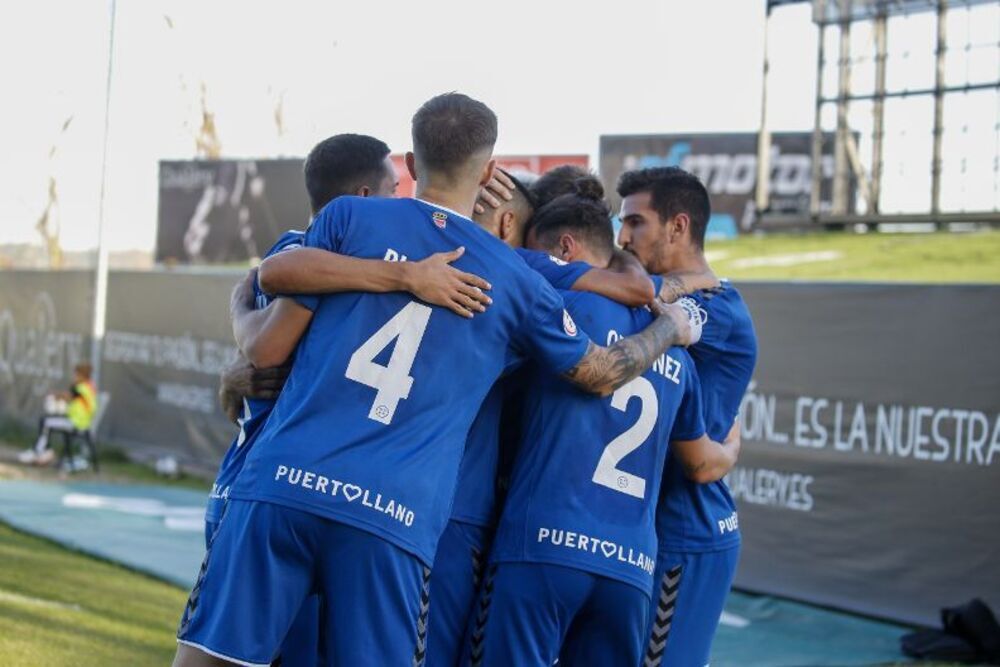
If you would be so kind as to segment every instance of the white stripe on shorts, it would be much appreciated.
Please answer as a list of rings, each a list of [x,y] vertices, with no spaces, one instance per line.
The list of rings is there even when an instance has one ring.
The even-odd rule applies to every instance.
[[[245,667],[270,667],[270,663],[256,663],[244,661],[212,650],[200,644],[190,641],[177,638],[177,642],[197,649],[211,656]]]

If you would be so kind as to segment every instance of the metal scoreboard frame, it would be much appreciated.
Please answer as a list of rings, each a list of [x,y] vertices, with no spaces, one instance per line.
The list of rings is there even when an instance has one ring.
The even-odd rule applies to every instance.
[[[949,50],[947,24],[950,10],[989,4],[1000,4],[1000,0],[768,0],[766,12],[761,121],[758,139],[758,168],[761,176],[770,172],[769,158],[772,143],[767,114],[769,59],[767,47],[767,28],[773,8],[805,2],[812,3],[812,19],[819,31],[817,50],[817,82],[814,99],[815,115],[812,146],[813,164],[813,189],[808,215],[772,213],[768,178],[758,177],[756,194],[757,228],[779,228],[840,227],[859,224],[913,222],[932,223],[942,226],[952,223],[977,223],[1000,224],[1000,211],[997,206],[981,210],[954,210],[942,205],[944,109],[948,96],[992,89],[1000,96],[1000,70],[994,80],[949,84],[946,75],[945,58]],[[923,211],[911,213],[884,213],[881,206],[884,162],[885,102],[891,98],[932,97],[933,105],[930,205]],[[936,40],[926,48],[934,60],[934,85],[922,88],[890,88],[885,85],[889,18],[930,12],[936,14]],[[868,95],[851,91],[852,71],[857,63],[851,57],[851,26],[860,22],[871,22],[874,45],[874,91]],[[824,134],[823,111],[832,105],[836,110],[832,207],[821,206],[818,186],[823,176],[819,169]],[[854,130],[848,123],[848,109],[852,102],[870,102],[872,106],[871,154],[868,166],[864,164]],[[823,90],[826,36],[828,30],[835,30],[839,43],[837,58],[837,91],[832,95]],[[864,201],[863,211],[852,204],[851,189],[856,186],[859,201]],[[1000,167],[1000,154],[994,154],[994,179]],[[1000,134],[999,117],[993,130]]]

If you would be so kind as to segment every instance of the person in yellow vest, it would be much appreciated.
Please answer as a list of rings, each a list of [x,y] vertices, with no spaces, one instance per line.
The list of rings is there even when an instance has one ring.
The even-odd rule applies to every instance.
[[[97,409],[98,398],[96,388],[91,380],[92,368],[90,364],[82,363],[74,366],[74,383],[68,392],[57,392],[46,397],[45,414],[39,421],[39,435],[34,447],[21,453],[18,459],[23,463],[31,463],[46,465],[54,460],[55,454],[49,446],[49,435],[52,430],[65,431],[82,431],[89,428]]]

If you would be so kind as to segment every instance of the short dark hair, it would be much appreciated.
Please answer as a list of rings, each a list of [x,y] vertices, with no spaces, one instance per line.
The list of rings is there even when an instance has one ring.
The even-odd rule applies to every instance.
[[[423,104],[414,115],[412,121],[412,137],[415,156],[418,162],[429,169],[453,175],[455,170],[461,167],[475,154],[483,150],[492,150],[497,138],[497,117],[486,105],[463,94],[451,92],[434,97]]]
[[[518,178],[506,170],[498,167],[497,169],[511,180],[515,186],[510,203],[513,208],[525,225],[539,206],[536,199],[530,189]]]
[[[311,150],[304,163],[304,177],[312,211],[316,214],[331,201],[340,196],[354,194],[361,186],[368,185],[374,188],[386,174],[384,161],[391,151],[385,143],[370,136],[350,133],[334,135],[320,142]]]
[[[604,252],[609,255],[614,252],[614,234],[608,205],[603,199],[603,187],[590,175],[572,182],[573,192],[559,196],[537,210],[531,221],[530,227],[538,243],[545,247],[552,247],[561,233],[568,231],[582,237],[593,252]]]
[[[561,165],[546,172],[533,182],[530,189],[540,207],[559,196],[575,192],[574,183],[581,179],[592,179],[600,190],[599,198],[603,197],[603,186],[597,178],[587,169],[576,165]]]
[[[708,193],[705,187],[696,176],[677,167],[656,167],[626,172],[618,180],[617,191],[622,198],[636,193],[649,192],[651,196],[651,206],[657,213],[661,221],[666,221],[681,213],[686,213],[691,221],[691,238],[700,248],[704,248],[704,241],[706,230],[711,214],[711,207]]]

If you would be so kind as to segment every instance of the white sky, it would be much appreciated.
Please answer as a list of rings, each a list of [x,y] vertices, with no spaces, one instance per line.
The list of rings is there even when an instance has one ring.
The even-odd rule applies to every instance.
[[[601,3],[511,0],[488,4],[454,0],[354,2],[159,0],[119,0],[112,95],[107,212],[109,249],[151,249],[156,235],[157,160],[193,158],[203,82],[226,157],[303,156],[319,138],[349,130],[379,136],[398,152],[409,148],[409,116],[430,95],[457,89],[487,102],[501,118],[497,153],[589,153],[596,168],[599,134],[756,130],[759,124],[764,0],[621,0]],[[33,226],[45,204],[49,175],[58,181],[63,246],[69,250],[93,247],[97,225],[109,7],[106,1],[34,0],[0,7],[0,228],[0,242],[39,241]],[[773,130],[812,129],[816,28],[811,24],[808,4],[775,11],[770,28],[772,71],[769,113]],[[997,206],[996,145],[997,95],[991,92],[953,106],[955,150],[972,144],[975,157],[954,169],[987,168],[970,197]],[[908,202],[911,193],[926,195],[930,175],[907,173],[913,156],[929,150],[930,126],[918,112],[909,105],[890,116],[899,167],[886,164],[886,197]],[[956,38],[998,42],[1000,12],[992,5],[949,25]],[[949,76],[986,80],[1000,75],[996,47],[984,59],[949,60]],[[903,53],[933,33],[933,15],[909,19],[890,35],[901,35],[889,45]],[[946,191],[946,198],[965,206],[970,188],[963,177]],[[892,75],[932,76],[932,65],[909,61]],[[283,98],[285,133],[278,135],[273,111]],[[871,110],[858,104],[851,118],[863,129]],[[871,39],[857,31],[858,53]],[[834,93],[835,75],[827,76],[827,92]],[[59,129],[70,115],[74,120],[62,136]]]

